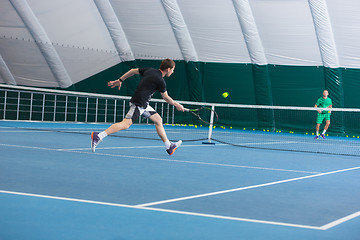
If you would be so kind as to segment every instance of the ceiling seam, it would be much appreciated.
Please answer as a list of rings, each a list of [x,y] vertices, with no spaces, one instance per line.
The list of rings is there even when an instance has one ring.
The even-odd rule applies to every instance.
[[[13,85],[17,85],[16,81],[13,75],[9,69],[7,65],[1,55],[0,56],[0,76],[2,77],[6,84]]]
[[[251,8],[248,0],[233,0],[233,3],[236,14],[241,27],[241,28],[245,41],[252,64],[263,65],[267,65],[267,61],[265,53],[260,36],[258,30]]]
[[[26,0],[10,0],[12,5],[20,17],[30,33],[38,47],[49,67],[53,75],[59,86],[59,87],[64,88],[70,87],[73,84],[69,75],[67,71],[56,50],[52,44],[45,30],[32,10],[28,4]]]
[[[330,20],[330,18],[326,2],[325,0],[308,0],[308,2],[312,16],[315,30],[318,42],[323,64],[325,67],[338,68],[340,64],[333,32]]]
[[[121,25],[120,21],[115,12],[109,0],[93,0],[105,24],[110,35],[114,45],[117,51],[121,61],[131,61],[135,60],[134,55],[127,39],[126,34],[123,29]]]
[[[164,8],[172,28],[179,47],[183,57],[186,62],[193,61],[198,61],[199,59],[188,28],[180,9],[176,0],[161,0],[162,4]]]

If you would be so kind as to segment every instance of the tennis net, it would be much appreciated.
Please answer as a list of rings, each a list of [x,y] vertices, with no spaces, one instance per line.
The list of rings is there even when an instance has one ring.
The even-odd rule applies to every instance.
[[[212,141],[215,141],[242,147],[291,151],[319,153],[342,155],[360,156],[360,126],[359,121],[360,113],[360,109],[324,109],[322,114],[330,112],[330,125],[323,137],[316,138],[316,122],[319,109],[311,107],[264,106],[230,105],[219,105],[214,107],[220,117],[219,123],[213,131],[211,137]],[[320,126],[319,134],[322,134],[325,124],[325,119]]]
[[[180,101],[186,107],[191,109],[206,106],[215,110],[219,116],[218,121],[213,123],[210,127],[199,120],[191,114],[177,111],[174,107],[159,99],[152,99],[150,105],[162,116],[167,134],[170,140],[197,141],[202,141],[206,143],[218,142],[247,148],[281,150],[288,151],[320,153],[340,155],[360,156],[360,128],[359,123],[360,109],[322,109],[326,111],[331,111],[331,123],[323,138],[315,139],[315,128],[318,108],[305,107],[269,106],[203,103]],[[103,130],[113,123],[121,121],[129,109],[129,103],[130,97],[67,91],[6,85],[0,84],[0,118],[4,127],[8,120],[25,122],[21,127],[30,128],[26,122],[40,122],[43,130],[88,134],[94,130]],[[130,129],[118,132],[115,136],[122,137],[160,140],[154,128],[146,127],[152,123],[149,119],[140,118]],[[82,123],[96,123],[90,129],[78,128]],[[201,117],[212,123],[211,111]],[[54,122],[68,123],[60,128],[50,124]],[[320,134],[323,132],[324,122],[320,129]]]

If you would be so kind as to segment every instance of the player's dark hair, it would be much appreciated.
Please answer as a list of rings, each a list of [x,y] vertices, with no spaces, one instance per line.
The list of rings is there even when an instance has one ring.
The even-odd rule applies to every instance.
[[[174,68],[175,66],[175,62],[173,60],[169,59],[164,59],[161,64],[160,66],[160,70],[165,70],[169,68]]]

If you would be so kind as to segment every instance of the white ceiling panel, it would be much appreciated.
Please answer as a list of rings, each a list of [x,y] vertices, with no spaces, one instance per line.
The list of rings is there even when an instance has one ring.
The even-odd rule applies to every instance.
[[[240,63],[252,63],[300,66],[323,66],[340,67],[360,68],[360,1],[356,0],[339,1],[335,0],[319,0],[321,9],[317,12],[315,1],[309,0],[181,0],[104,0],[100,2],[104,8],[98,9],[99,5],[90,0],[2,0],[0,4],[0,55],[3,59],[1,69],[6,69],[6,74],[18,84],[38,86],[59,86],[59,80],[51,60],[51,56],[56,56],[57,62],[55,66],[60,66],[65,76],[70,77],[70,83],[75,83],[127,59],[155,59],[172,58],[176,60],[196,59],[203,62]],[[28,5],[27,14],[31,15],[44,39],[49,39],[50,43],[40,43],[33,40],[38,38],[18,11],[21,5]],[[44,52],[41,44],[50,44],[51,52]],[[331,48],[324,49],[328,43],[332,44]],[[6,82],[1,76],[0,82]],[[330,60],[324,59],[330,56]]]

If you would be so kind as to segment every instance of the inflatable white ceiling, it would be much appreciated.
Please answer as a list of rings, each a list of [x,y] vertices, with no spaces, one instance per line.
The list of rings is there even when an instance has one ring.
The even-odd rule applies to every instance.
[[[360,68],[360,0],[175,0],[0,0],[0,83],[34,86],[59,87],[67,87],[105,69],[124,61],[130,61],[136,59],[157,59],[170,58],[178,60],[208,62],[265,64],[303,66],[317,66],[355,68]]]

